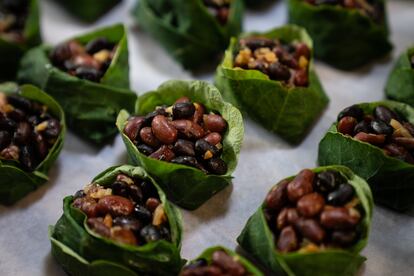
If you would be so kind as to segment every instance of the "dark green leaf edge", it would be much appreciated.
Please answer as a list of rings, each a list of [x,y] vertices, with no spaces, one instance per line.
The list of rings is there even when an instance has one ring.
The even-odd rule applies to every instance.
[[[19,168],[17,163],[0,160],[0,185],[0,203],[3,204],[10,205],[14,203],[49,180],[47,175],[49,170],[52,166],[63,148],[64,139],[66,132],[65,116],[63,111],[59,104],[51,97],[36,87],[29,85],[23,85],[20,88],[12,83],[8,83],[0,85],[0,90],[4,88],[3,92],[7,94],[19,93],[22,96],[28,99],[36,101],[46,105],[51,110],[52,114],[59,119],[62,129],[55,143],[50,149],[48,154],[42,162],[37,167],[33,172],[27,172]]]
[[[373,199],[371,191],[367,183],[361,178],[353,173],[349,168],[342,166],[326,166],[312,169],[316,173],[328,170],[334,170],[340,172],[354,188],[363,208],[365,215],[361,225],[362,235],[358,243],[351,247],[345,250],[335,249],[327,249],[321,252],[309,253],[300,253],[298,252],[283,254],[277,252],[273,235],[267,224],[264,213],[264,202],[259,208],[249,219],[241,234],[237,239],[240,246],[274,273],[291,276],[298,275],[354,275],[360,266],[367,259],[359,255],[360,251],[367,245],[371,225],[373,206]],[[294,176],[285,179],[292,180]]]
[[[222,159],[228,164],[228,170],[226,174],[222,176],[214,175],[207,175],[198,169],[187,166],[156,160],[148,157],[139,152],[136,147],[123,132],[125,126],[129,115],[127,111],[121,111],[117,120],[117,126],[127,148],[127,152],[134,164],[140,164],[146,169],[148,173],[154,177],[173,202],[184,208],[192,210],[197,208],[215,194],[227,186],[230,182],[234,171],[237,165],[237,161],[244,135],[243,119],[239,111],[235,107],[228,103],[224,102],[219,91],[214,86],[202,81],[181,81],[173,80],[163,84],[155,91],[149,92],[139,97],[137,101],[136,110],[136,114],[143,115],[148,113],[154,110],[156,106],[160,106],[164,104],[171,105],[179,98],[183,96],[187,96],[194,101],[200,102],[206,106],[208,110],[218,111],[227,121],[229,126],[224,136],[223,143],[223,150]]]

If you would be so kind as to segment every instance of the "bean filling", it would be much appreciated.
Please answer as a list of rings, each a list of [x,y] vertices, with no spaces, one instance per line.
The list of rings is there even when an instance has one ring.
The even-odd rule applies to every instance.
[[[0,33],[2,37],[7,40],[19,43],[23,43],[25,39],[23,33],[25,27],[27,16],[29,4],[29,0],[2,0],[0,6]]]
[[[379,2],[381,1],[375,0],[304,0],[309,4],[317,6],[322,5],[331,5],[340,6],[349,9],[354,9],[359,11],[363,15],[371,18],[378,23],[382,21],[384,17],[384,11],[383,6]]]
[[[99,82],[111,64],[113,58],[117,50],[117,48],[115,44],[108,41],[106,38],[100,37],[91,41],[84,46],[80,42],[73,40],[60,44],[53,49],[50,54],[50,59],[53,65],[73,76],[95,82]]]
[[[33,171],[45,158],[54,144],[60,133],[61,129],[60,121],[48,112],[48,107],[37,102],[31,101],[16,94],[10,95],[0,92],[0,160],[6,160],[18,162],[19,166],[26,171]]]
[[[203,0],[204,5],[208,8],[209,12],[214,16],[221,25],[223,25],[227,24],[228,19],[229,15],[230,5],[232,1],[233,0]]]
[[[338,118],[337,131],[345,135],[348,135],[359,141],[366,142],[383,149],[384,153],[390,156],[404,161],[408,163],[414,164],[414,125],[405,120],[399,115],[390,109],[384,106],[377,106],[374,110],[372,114],[366,114],[358,105],[353,105],[340,112]]]
[[[224,251],[218,250],[213,253],[210,265],[207,260],[203,259],[199,259],[184,267],[180,275],[181,276],[200,276],[204,275],[213,276],[225,276],[229,275],[234,276],[244,276],[251,275],[246,269],[239,261],[237,257],[233,257],[229,255]]]
[[[168,219],[156,189],[151,183],[144,180],[135,179],[123,174],[119,174],[111,185],[104,187],[98,184],[89,184],[84,189],[77,192],[74,197],[73,206],[84,212],[87,217],[87,223],[91,230],[104,237],[123,244],[136,245],[142,245],[160,240],[171,241]]]
[[[269,76],[270,79],[281,82],[285,85],[292,86],[298,86],[303,87],[308,86],[309,82],[308,72],[309,70],[309,62],[311,55],[311,51],[305,43],[298,42],[286,43],[276,39],[273,40],[262,37],[250,37],[239,40],[239,48],[235,54],[234,63],[234,67],[237,68],[257,70]]]
[[[224,175],[227,171],[227,164],[220,158],[223,150],[222,140],[227,127],[227,122],[223,119],[221,115],[206,111],[206,109],[201,103],[192,102],[186,97],[182,97],[175,102],[172,106],[157,107],[155,111],[150,113],[145,116],[131,116],[128,121],[123,131],[137,147],[140,152],[152,158],[168,162],[185,165],[197,168],[206,173]]]
[[[298,251],[303,252],[314,252],[328,248],[346,248],[354,244],[358,240],[361,215],[360,203],[351,184],[338,172],[331,170],[317,173],[304,169],[292,180],[283,180],[270,191],[266,198],[264,209],[267,222],[275,237],[277,250],[283,253]]]

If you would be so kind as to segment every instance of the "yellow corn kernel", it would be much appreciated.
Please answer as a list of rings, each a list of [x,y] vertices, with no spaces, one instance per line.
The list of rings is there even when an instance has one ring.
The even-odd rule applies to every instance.
[[[154,212],[152,224],[155,226],[159,226],[166,222],[167,222],[167,218],[163,207],[162,205],[159,205],[155,210]]]
[[[93,57],[94,59],[102,63],[106,62],[110,57],[111,53],[111,52],[105,49],[103,50],[102,50],[94,54]]]
[[[41,123],[36,126],[35,129],[36,132],[42,132],[47,129],[48,125],[48,123],[49,122],[45,121]]]
[[[206,160],[211,159],[213,156],[212,152],[208,150],[209,151],[206,151],[203,158]]]
[[[307,68],[309,63],[308,59],[304,56],[300,56],[299,61],[299,66],[302,70],[303,69]]]

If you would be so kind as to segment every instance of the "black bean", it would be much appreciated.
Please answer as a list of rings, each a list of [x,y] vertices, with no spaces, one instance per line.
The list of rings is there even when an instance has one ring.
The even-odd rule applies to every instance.
[[[343,181],[342,177],[335,171],[328,170],[323,172],[318,173],[316,177],[315,182],[316,189],[320,192],[324,194],[326,194],[336,189]]]
[[[23,144],[28,143],[32,133],[32,128],[29,123],[25,122],[20,122],[18,125],[16,130],[14,134],[14,140],[19,144]]]
[[[241,39],[240,44],[245,46],[249,48],[254,51],[255,49],[262,48],[271,48],[275,46],[275,42],[271,39],[264,38],[260,37],[251,37],[249,38]]]
[[[268,69],[268,73],[271,79],[276,80],[282,81],[286,81],[290,79],[291,75],[291,74],[288,67],[278,62],[270,64],[270,65]]]
[[[195,156],[195,146],[193,142],[186,140],[182,139],[178,139],[176,143],[174,145],[173,150],[176,155],[193,156]]]
[[[36,142],[36,149],[39,157],[42,161],[47,155],[49,150],[46,142],[42,135],[39,133],[34,133],[34,139]]]
[[[141,230],[142,229],[142,225],[141,221],[133,217],[127,217],[121,216],[123,217],[117,217],[113,219],[113,224],[116,226],[120,226],[124,228],[128,229],[134,232],[137,232]]]
[[[377,106],[374,111],[375,117],[380,120],[385,121],[383,122],[388,123],[392,120],[391,119],[399,120],[398,117],[398,116],[395,112],[388,108],[384,106]]]
[[[150,211],[146,208],[142,206],[137,204],[134,209],[134,216],[143,222],[147,223],[151,221],[152,216]]]
[[[133,184],[134,185],[129,185],[129,196],[136,202],[141,203],[143,200],[143,193],[141,187],[138,186]]]
[[[169,229],[165,226],[161,226],[159,229],[161,235],[163,239],[167,240],[171,240],[171,235]]]
[[[140,185],[141,188],[145,199],[152,197],[158,199],[159,197],[158,192],[154,185],[147,181],[142,181]]]
[[[20,158],[19,160],[25,169],[27,169],[31,171],[34,169],[35,169],[36,164],[36,160],[34,158],[34,154],[33,149],[29,146],[25,145],[20,148]]]
[[[74,195],[74,199],[81,198],[85,197],[86,196],[86,192],[85,194],[84,190],[78,190]]]
[[[140,236],[144,239],[146,243],[154,242],[160,240],[162,237],[157,227],[156,227],[152,225],[146,225],[140,232]]]
[[[190,166],[193,167],[198,167],[198,162],[196,158],[191,156],[180,156],[171,160],[172,164],[173,163]]]
[[[369,133],[373,130],[371,128],[371,123],[367,121],[364,120],[360,122],[354,127],[354,133],[365,132],[365,133]]]
[[[328,194],[327,199],[327,203],[331,205],[338,206],[344,205],[345,204],[351,200],[354,195],[354,189],[351,184],[346,183],[339,185],[338,189]]]
[[[32,125],[35,126],[41,123],[42,121],[40,117],[35,115],[31,115],[33,116],[28,117],[27,121]]]
[[[173,110],[173,118],[176,119],[184,119],[189,118],[193,115],[195,111],[195,107],[193,103],[189,102],[181,102],[173,105],[172,112]]]
[[[393,128],[383,121],[381,120],[373,120],[370,125],[373,131],[377,134],[382,134],[389,135],[393,133]]]
[[[103,37],[99,37],[101,38],[97,38],[89,42],[85,47],[87,53],[91,55],[92,55],[100,51],[106,49],[111,51],[114,46],[114,44],[110,42],[105,38]]]
[[[129,196],[129,185],[121,181],[114,181],[116,182],[112,183],[111,188],[114,195],[117,195],[128,198]]]
[[[339,122],[343,117],[348,116],[353,117],[359,121],[363,119],[364,113],[364,112],[360,107],[356,105],[352,105],[352,106],[346,108],[341,111],[338,116],[337,121]]]
[[[2,131],[4,130],[0,131],[0,150],[2,150],[10,144],[12,136],[11,138],[11,136],[9,132],[7,131]]]
[[[20,122],[24,120],[26,116],[26,114],[23,110],[16,108],[15,109],[7,114],[7,116],[16,122]]]
[[[165,111],[165,107],[159,107],[154,111],[150,113],[145,116],[145,124],[147,125],[151,125],[152,120],[158,115],[162,115],[167,116],[167,112]]]
[[[7,130],[13,130],[15,129],[17,125],[15,121],[9,118],[4,116],[0,114],[0,129]]]
[[[216,157],[221,153],[220,150],[217,149],[217,147],[213,146],[203,139],[198,139],[195,144],[195,148],[197,155],[204,159],[208,159],[212,157]],[[207,152],[211,152],[211,156],[205,156]]]
[[[87,80],[95,82],[97,82],[100,80],[101,76],[101,72],[94,68],[86,67],[78,67],[75,72],[76,77]]]
[[[214,174],[221,175],[222,175],[226,174],[227,170],[227,164],[220,158],[210,158],[206,163],[208,171],[209,171]]]
[[[23,109],[21,110],[29,111],[32,109],[32,105],[31,101],[27,99],[17,95],[8,95],[7,98],[7,100],[9,103],[10,104],[16,108]]]
[[[333,231],[332,234],[331,238],[333,243],[342,246],[348,246],[352,244],[356,239],[357,235],[355,231],[346,231],[348,232],[342,231]]]
[[[147,155],[147,156],[152,154],[155,150],[151,147],[145,144],[141,144],[137,146],[137,148],[142,154]]]

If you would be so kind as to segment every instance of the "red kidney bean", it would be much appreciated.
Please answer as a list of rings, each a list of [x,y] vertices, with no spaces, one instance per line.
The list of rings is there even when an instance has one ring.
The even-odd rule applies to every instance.
[[[345,135],[353,135],[353,131],[357,123],[356,119],[352,117],[348,116],[347,116],[345,117],[344,117],[339,121],[338,126],[337,128],[339,132]]]
[[[288,226],[284,228],[283,228],[279,236],[277,243],[277,249],[281,252],[285,253],[294,251],[298,249],[299,244],[297,235],[295,231],[292,226]]]
[[[320,194],[316,193],[305,194],[302,198],[301,197],[297,203],[297,208],[300,214],[304,216],[305,217],[312,217],[320,213],[324,207],[325,203],[324,199]]]
[[[297,70],[294,76],[294,82],[296,86],[308,86],[309,83],[308,74],[307,70],[303,69]]]
[[[152,121],[151,126],[154,134],[156,138],[160,141],[165,144],[170,144],[174,143],[177,139],[177,129],[175,129],[173,125],[169,122],[165,116],[161,115],[156,115]]]
[[[315,176],[315,172],[314,174],[311,170],[306,169],[304,170],[303,170],[288,184],[287,189],[287,193],[288,197],[291,202],[296,202],[303,196],[309,193],[313,193],[313,180]]]
[[[111,233],[110,238],[120,243],[132,245],[136,245],[137,243],[137,239],[133,232],[131,230],[119,227],[115,227],[111,229]]]
[[[202,104],[198,103],[194,103],[195,109],[195,111],[192,120],[194,123],[199,124],[202,122],[203,116],[205,112],[205,108]]]
[[[208,134],[203,138],[207,142],[212,145],[216,145],[222,141],[222,135],[216,132],[212,132]]]
[[[175,120],[171,122],[174,127],[178,132],[181,136],[183,136],[188,139],[195,140],[199,139],[203,137],[205,133],[202,127],[192,121],[188,120]]]
[[[137,140],[138,136],[139,133],[143,125],[145,120],[144,117],[140,116],[133,116],[129,118],[126,125],[124,129],[124,132],[131,141],[134,142]]]
[[[303,56],[305,57],[309,60],[311,56],[311,52],[308,46],[304,43],[298,43],[296,46],[296,50],[295,54],[296,58],[300,58],[298,57]]]
[[[101,218],[88,218],[87,222],[89,226],[93,229],[93,231],[102,236],[105,237],[109,238],[111,236],[111,232],[109,227],[106,226]]]
[[[124,197],[113,195],[103,196],[98,202],[97,207],[99,213],[101,214],[105,214],[109,213],[114,216],[127,216],[131,214],[134,210],[134,206],[131,201]]]
[[[316,243],[320,243],[325,239],[326,233],[325,231],[317,221],[313,219],[300,219],[296,225],[297,228],[300,233],[306,238]]]
[[[156,198],[151,198],[153,197],[149,198],[148,198],[145,204],[146,207],[150,212],[154,212],[157,207],[161,204],[160,200]]]
[[[221,268],[224,273],[228,275],[233,275],[237,276],[238,275],[242,276],[246,274],[246,271],[244,267],[240,263],[236,261],[230,256],[223,251],[217,251],[213,253],[212,258],[212,264],[213,264]]]
[[[288,180],[283,180],[277,184],[268,194],[265,200],[265,207],[270,210],[275,211],[277,211],[281,209],[286,203],[288,198],[287,195],[287,187],[290,181]]]
[[[357,236],[355,231],[333,231],[331,235],[332,242],[335,244],[342,246],[348,246],[352,244],[355,240]]]
[[[180,98],[175,101],[175,104],[180,103],[190,102],[190,99],[188,97],[184,96]]]
[[[79,209],[83,211],[87,216],[87,217],[92,218],[98,216],[97,202],[92,198],[88,197],[82,197],[80,198],[76,198],[73,204],[74,207]]]
[[[160,145],[160,141],[156,138],[153,132],[151,127],[143,127],[140,131],[140,137],[142,141],[143,142],[148,145],[155,148],[159,146]]]
[[[406,148],[407,149],[414,149],[414,138],[408,137],[394,137],[393,140],[395,143]]]
[[[222,116],[215,114],[208,114],[210,115],[205,115],[203,116],[204,128],[208,131],[213,132],[217,132],[221,133],[224,132],[227,126],[227,122],[224,120]]]
[[[174,159],[175,155],[171,148],[170,147],[166,145],[162,145],[158,150],[149,155],[150,158],[157,159],[162,161],[166,161],[168,162]]]
[[[360,132],[354,136],[354,139],[364,142],[366,142],[375,145],[380,145],[384,143],[385,141],[385,135],[379,134],[370,134],[362,132]]]
[[[279,214],[277,218],[277,225],[278,229],[282,229],[286,226],[291,225],[295,225],[297,222],[299,218],[299,215],[296,209],[294,208],[284,208]]]
[[[321,223],[325,228],[341,230],[350,229],[354,228],[359,222],[360,218],[360,214],[356,210],[352,210],[342,207],[330,207],[325,209],[321,214],[320,219]]]

